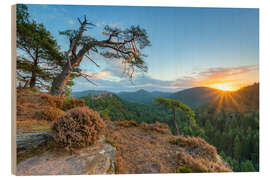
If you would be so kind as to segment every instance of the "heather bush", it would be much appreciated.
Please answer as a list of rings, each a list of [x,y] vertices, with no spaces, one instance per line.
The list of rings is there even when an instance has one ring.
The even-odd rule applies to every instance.
[[[41,103],[45,103],[53,107],[57,108],[62,109],[64,103],[63,98],[55,96],[53,96],[49,94],[44,93],[40,93],[39,95],[41,99],[40,102]]]
[[[178,157],[179,165],[178,170],[184,167],[191,169],[192,172],[209,172],[209,170],[205,164],[203,163],[202,162],[200,159],[196,159],[191,156],[191,155],[183,153],[179,154]]]
[[[105,124],[103,120],[97,112],[87,107],[77,107],[67,111],[65,115],[59,117],[52,125],[52,130],[53,136],[56,142],[61,146],[70,148],[71,147],[77,148],[84,147],[90,145],[95,144],[99,137],[103,131]]]
[[[178,161],[179,166],[176,171],[178,173],[199,172],[231,172],[231,170],[229,167],[228,168],[224,162],[217,159],[218,155],[215,148],[200,138],[190,137],[183,137],[179,137],[170,139],[169,142],[172,144],[179,146]]]
[[[46,107],[42,107],[42,109],[36,113],[37,118],[41,120],[52,121],[53,121],[57,120],[58,116],[59,118],[60,116],[65,114],[65,112],[60,109],[48,106],[44,106]]]
[[[169,142],[172,144],[178,145],[180,147],[184,148],[187,153],[192,154],[192,156],[197,157],[203,157],[208,159],[212,161],[217,161],[217,152],[215,147],[209,144],[204,140],[202,138],[194,137],[185,137],[181,136],[179,137],[170,139]]]

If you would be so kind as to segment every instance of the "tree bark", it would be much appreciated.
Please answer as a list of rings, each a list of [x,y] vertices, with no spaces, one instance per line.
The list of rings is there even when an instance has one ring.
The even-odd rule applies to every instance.
[[[52,86],[50,92],[50,94],[57,96],[63,96],[66,85],[68,81],[73,68],[76,66],[80,66],[79,65],[82,60],[84,55],[87,51],[83,50],[81,50],[78,54],[77,58],[70,61],[70,65],[68,61],[63,68],[61,73],[53,80]]]
[[[32,76],[30,80],[30,88],[34,88],[36,85],[36,72],[32,72]]]
[[[36,77],[37,73],[36,75],[37,67],[37,63],[38,65],[37,60],[36,58],[34,61],[33,69],[32,70],[32,74],[30,82],[30,88],[34,88],[36,85]]]
[[[30,80],[26,80],[25,85],[24,83],[24,88],[28,88],[29,84],[30,84]]]
[[[64,67],[62,71],[53,81],[52,86],[50,92],[52,95],[59,96],[63,96],[63,93],[65,89],[67,83],[71,72],[70,65],[67,63]]]
[[[176,135],[179,136],[179,130],[176,118],[176,110],[177,109],[173,108],[174,119],[174,123],[176,131]]]

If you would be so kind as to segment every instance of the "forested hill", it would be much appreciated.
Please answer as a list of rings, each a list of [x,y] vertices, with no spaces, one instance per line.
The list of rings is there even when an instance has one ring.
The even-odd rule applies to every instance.
[[[96,95],[100,94],[109,93],[114,94],[121,98],[121,99],[126,101],[139,103],[144,104],[153,104],[153,99],[156,97],[169,97],[172,93],[167,92],[155,91],[150,92],[142,89],[134,92],[123,91],[118,93],[114,93],[103,90],[91,90],[76,92],[72,92],[72,96],[77,97],[75,98],[81,97],[88,96],[88,94],[92,95]]]
[[[134,102],[144,104],[152,104],[154,103],[153,99],[157,97],[168,97],[172,99],[180,100],[184,103],[193,108],[195,108],[208,103],[224,92],[216,89],[205,87],[196,87],[194,88],[187,89],[185,90],[179,91],[175,93],[156,91],[150,92],[142,89],[137,91],[131,92],[125,91],[117,93],[113,93],[123,100],[131,102]],[[110,92],[102,90],[89,90],[85,91],[77,92],[72,92],[72,96],[79,98],[78,97],[88,96],[88,94],[94,95],[106,93],[110,93]]]
[[[234,171],[259,171],[259,83],[254,84],[243,88],[234,92],[222,94],[211,102],[196,109],[196,120],[199,126],[204,129],[204,138],[209,143],[217,147],[218,152],[222,155],[226,162],[230,164]]]
[[[239,112],[248,112],[254,110],[258,110],[259,108],[259,83],[254,83],[253,85],[247,86],[240,89],[238,91],[232,92],[223,93],[218,96],[208,104],[206,106],[211,108],[215,108],[218,111],[224,109],[228,111]]]
[[[205,87],[195,87],[193,88],[192,88],[176,92],[171,95],[170,98],[182,101],[185,104],[191,107],[192,108],[196,108],[202,105],[206,104],[210,102],[223,93],[223,91],[211,88]]]
[[[211,107],[222,107],[228,110],[241,111],[244,109],[248,110],[253,109],[258,109],[259,105],[259,83],[254,84],[246,87],[244,87],[237,91],[233,92],[226,92],[224,91],[206,87],[197,87],[184,90],[173,93],[156,91],[150,92],[142,89],[134,92],[127,92],[111,93],[116,95],[120,98],[125,101],[138,103],[145,104],[154,104],[153,99],[157,97],[168,97],[172,99],[180,100],[180,101],[194,109],[205,105]],[[96,90],[86,90],[88,91],[73,92],[71,96],[78,97],[88,96],[88,94],[95,95],[107,93],[111,92],[106,91]]]
[[[168,97],[172,94],[168,92],[164,92],[156,91],[150,92],[142,89],[134,92],[123,92],[117,93],[117,94],[121,99],[132,102],[147,104],[152,104],[154,103],[153,99],[156,97]]]
[[[117,120],[134,120],[139,123],[142,122],[154,123],[155,121],[163,122],[170,125],[170,122],[172,125],[171,118],[171,114],[170,110],[167,109],[160,106],[154,105],[143,104],[139,103],[131,102],[123,100],[116,95],[114,94],[105,94],[101,95],[90,95],[82,97],[80,98],[85,100],[85,103],[88,107],[93,109],[99,112],[104,119],[108,118],[114,121]]]
[[[88,94],[96,95],[102,93],[103,94],[105,92],[110,93],[108,91],[94,90],[88,90],[84,91],[72,92],[71,95],[76,98],[83,97],[84,96],[88,96]]]

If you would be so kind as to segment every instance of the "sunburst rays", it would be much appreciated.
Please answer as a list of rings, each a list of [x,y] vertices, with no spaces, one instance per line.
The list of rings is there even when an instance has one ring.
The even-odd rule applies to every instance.
[[[220,91],[220,92],[213,100],[210,104],[210,106],[215,107],[216,114],[217,113],[221,112],[222,109],[225,109],[231,111],[235,111],[242,112],[244,111],[244,107],[243,106],[239,101],[240,97],[238,96],[236,92],[222,91]]]

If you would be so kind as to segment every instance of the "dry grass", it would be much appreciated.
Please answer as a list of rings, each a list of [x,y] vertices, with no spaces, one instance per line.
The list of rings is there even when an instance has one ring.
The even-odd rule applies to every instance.
[[[198,158],[203,157],[215,162],[216,160],[217,162],[217,152],[215,147],[209,144],[204,140],[202,138],[194,137],[186,137],[180,136],[178,137],[174,137],[169,140],[170,143],[178,146],[184,148],[187,153],[192,155],[198,157]]]
[[[21,121],[42,120],[46,120],[51,121],[55,120],[58,116],[63,114],[62,108],[64,103],[63,98],[53,96],[46,93],[40,92],[34,92],[30,90],[26,89],[17,89],[17,121]]]
[[[225,164],[211,161],[209,159],[201,157],[202,158],[196,158],[193,156],[189,154],[184,153],[180,153],[178,156],[178,160],[179,166],[176,171],[176,172],[181,173],[188,173],[193,172],[197,173],[210,172],[231,172],[231,168],[230,170]]]
[[[34,104],[40,106],[49,106],[61,109],[64,103],[64,102],[63,98],[59,97],[53,96],[49,94],[41,92],[34,92],[28,89],[17,89],[17,103],[18,105],[22,105],[26,103],[29,103]]]
[[[95,144],[98,139],[103,131],[105,125],[103,120],[97,112],[87,107],[78,107],[67,111],[65,115],[59,117],[57,121],[52,124],[52,131],[54,139],[60,146],[67,147],[81,148],[90,145]]]
[[[85,106],[85,103],[83,99],[74,99],[76,98],[65,99],[61,97],[53,96],[49,94],[41,92],[36,91],[36,92],[26,89],[18,88],[17,91],[17,121],[41,120],[53,121],[57,119],[60,115],[63,115],[64,111],[77,107],[81,107]]]
[[[140,126],[131,126],[127,128],[120,126],[114,122],[108,122],[106,130],[106,141],[116,147],[115,160],[115,169],[117,174],[157,173],[170,173],[174,172],[177,167],[177,156],[175,152],[172,148],[174,148],[167,140],[169,134],[164,134],[148,128],[145,129]],[[155,124],[149,127],[155,127]]]
[[[162,134],[171,134],[171,132],[167,124],[163,123],[161,123],[157,121],[158,122],[156,122],[153,124],[146,123],[142,122],[140,127],[145,130],[155,131]]]
[[[178,160],[179,166],[176,171],[176,172],[180,173],[199,172],[231,172],[231,169],[223,162],[218,161],[218,155],[215,147],[209,144],[204,140],[200,138],[190,137],[185,137],[179,136],[181,137],[174,137],[169,139],[170,143],[179,147],[178,150]]]
[[[133,120],[128,120],[130,121],[114,121],[115,123],[116,124],[123,127],[137,127],[138,126],[137,122]]]
[[[172,135],[166,124],[159,123],[151,124],[143,123],[138,126],[133,126],[129,124],[127,129],[117,123],[108,121],[106,131],[106,141],[116,147],[115,162],[116,174],[155,173],[169,173],[208,172],[229,172],[231,171],[224,162],[217,160],[217,153],[215,148],[200,138],[190,138],[178,136],[178,137]]]
[[[57,118],[65,114],[65,112],[60,109],[48,106],[45,106],[36,113],[36,117],[41,120],[52,121],[58,120],[57,119]]]

